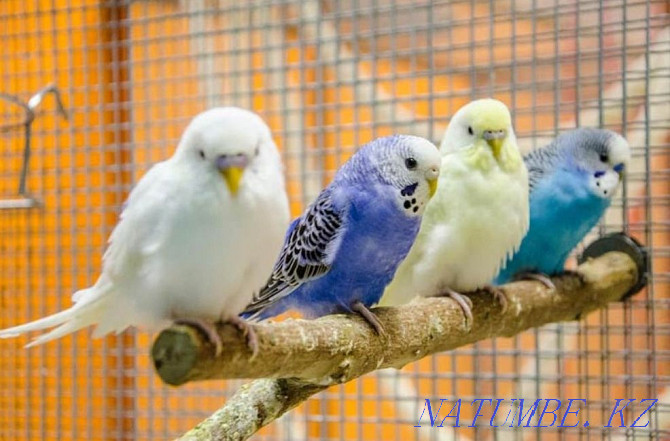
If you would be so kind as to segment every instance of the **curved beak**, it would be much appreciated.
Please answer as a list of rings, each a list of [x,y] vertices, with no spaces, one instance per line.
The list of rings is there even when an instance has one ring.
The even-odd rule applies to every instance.
[[[244,171],[248,163],[247,156],[241,155],[223,155],[218,157],[216,161],[216,166],[224,179],[232,195],[235,196],[239,190],[240,185]]]
[[[625,166],[625,164],[623,163],[618,163],[620,164],[616,164],[613,168],[614,171],[618,173],[619,177],[619,181],[622,181],[624,176]]]
[[[433,196],[436,192],[438,185],[438,179],[436,178],[431,178],[433,179],[428,179],[429,190],[429,194],[432,199]]]
[[[428,184],[429,190],[429,196],[432,197],[436,192],[438,185],[438,179],[440,172],[439,167],[434,166],[426,170],[424,175]]]
[[[484,139],[492,150],[495,157],[499,161],[503,145],[507,135],[506,130],[488,130],[484,132],[483,137]]]

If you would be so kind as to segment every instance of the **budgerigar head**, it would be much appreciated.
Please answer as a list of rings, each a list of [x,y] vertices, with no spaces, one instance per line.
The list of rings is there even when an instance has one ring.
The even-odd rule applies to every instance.
[[[216,173],[220,175],[233,198],[244,185],[246,175],[256,173],[281,172],[280,158],[269,128],[257,114],[240,108],[232,107],[217,107],[198,114],[190,123],[183,134],[174,156],[176,160],[185,161],[189,164],[200,169],[202,173]]]
[[[574,167],[587,176],[590,190],[596,195],[603,198],[612,198],[622,178],[626,165],[630,159],[630,149],[626,140],[618,134],[609,130],[586,128],[580,128],[560,135],[556,140],[559,150],[567,158],[564,167]]]
[[[495,159],[499,162],[505,160],[506,149],[518,150],[512,124],[511,116],[507,106],[498,100],[488,98],[473,101],[459,109],[451,120],[443,138],[440,148],[443,154],[460,150],[466,148],[488,148]]]
[[[395,135],[378,139],[365,146],[359,153],[365,155],[367,167],[372,167],[378,179],[394,188],[397,202],[400,208],[410,216],[421,216],[426,204],[436,191],[441,162],[441,157],[437,148],[433,143],[421,137],[401,135]]]

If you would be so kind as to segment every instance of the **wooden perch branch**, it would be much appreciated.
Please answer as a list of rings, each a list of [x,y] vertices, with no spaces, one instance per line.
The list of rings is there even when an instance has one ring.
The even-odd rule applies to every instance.
[[[331,385],[346,382],[379,368],[399,367],[430,354],[452,349],[495,336],[512,336],[527,329],[558,321],[572,320],[620,299],[638,282],[640,275],[636,263],[624,252],[610,252],[582,264],[577,270],[581,277],[570,275],[553,278],[557,290],[550,290],[538,282],[517,282],[504,286],[509,299],[508,309],[503,312],[487,293],[479,293],[472,295],[474,322],[468,330],[460,308],[449,298],[418,299],[408,305],[395,308],[380,308],[375,311],[388,332],[388,340],[381,340],[364,321],[355,316],[330,316],[311,321],[294,320],[256,325],[260,348],[259,354],[252,359],[243,339],[234,328],[226,325],[219,329],[225,351],[218,357],[214,357],[214,349],[197,330],[184,326],[175,326],[162,332],[155,342],[152,353],[159,374],[164,381],[174,385],[206,379],[271,377],[249,383],[228,400],[227,404],[180,439],[192,441],[211,440],[243,440],[316,393]]]
[[[162,332],[154,343],[152,354],[157,372],[166,383],[178,385],[191,381],[212,379],[255,378],[295,378],[323,385],[342,383],[376,369],[391,367],[398,368],[427,355],[452,349],[494,336],[512,336],[526,329],[557,321],[571,320],[619,299],[636,283],[638,277],[636,264],[624,253],[609,253],[579,266],[579,273],[583,275],[584,284],[575,275],[555,278],[556,290],[551,290],[536,282],[518,282],[504,286],[509,299],[508,309],[503,312],[487,293],[472,294],[474,319],[471,329],[467,326],[460,308],[449,298],[418,299],[407,305],[395,308],[379,308],[375,310],[389,335],[387,340],[378,337],[367,323],[355,315],[334,315],[315,320],[288,320],[277,323],[262,323],[254,326],[259,340],[259,354],[253,358],[241,334],[230,325],[222,325],[219,330],[223,345],[222,355],[215,357],[213,345],[197,330],[184,325],[174,326]]]
[[[312,384],[298,380],[286,379],[260,379],[244,385],[240,389],[234,396],[230,398],[226,405],[178,439],[178,441],[239,441],[247,439],[260,429],[303,402],[313,395],[327,388],[327,386]]]

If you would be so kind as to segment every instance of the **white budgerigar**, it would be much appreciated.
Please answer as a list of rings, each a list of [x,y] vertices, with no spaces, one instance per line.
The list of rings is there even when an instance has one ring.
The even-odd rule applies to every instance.
[[[502,102],[491,99],[481,99],[467,104],[454,115],[445,133],[440,149],[443,156],[437,192],[427,206],[418,237],[405,261],[401,264],[392,282],[387,288],[382,301],[385,306],[405,303],[415,296],[451,295],[462,307],[467,318],[471,320],[471,301],[458,293],[488,288],[504,303],[505,299],[501,291],[492,288],[488,285],[508,256],[518,248],[529,225],[528,174],[517,145],[509,111]]]
[[[0,337],[9,337],[30,331],[56,328],[34,340],[30,345],[42,344],[91,325],[96,325],[94,336],[120,332],[133,325],[153,332],[175,321],[197,323],[213,338],[211,322],[230,321],[247,332],[246,324],[237,316],[266,281],[281,248],[289,218],[289,210],[280,157],[267,125],[254,113],[234,107],[213,108],[196,116],[186,129],[173,156],[151,168],[131,192],[119,221],[111,235],[103,260],[102,271],[94,286],[76,292],[73,296],[74,305],[68,309],[30,323],[0,331]]]

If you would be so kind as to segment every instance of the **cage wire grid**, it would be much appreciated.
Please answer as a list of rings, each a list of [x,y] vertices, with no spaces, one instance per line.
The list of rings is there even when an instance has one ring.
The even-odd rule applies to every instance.
[[[62,94],[70,119],[62,121],[51,98],[45,98],[34,122],[27,187],[39,208],[0,211],[0,326],[7,327],[68,307],[70,293],[95,281],[106,240],[128,192],[150,165],[169,156],[192,115],[214,105],[237,105],[258,111],[270,125],[283,155],[293,216],[300,213],[357,147],[373,138],[394,133],[416,134],[438,142],[451,115],[470,99],[491,95],[505,101],[512,110],[516,132],[524,152],[544,144],[562,130],[578,126],[608,127],[627,136],[634,155],[623,186],[606,217],[585,242],[611,231],[626,231],[648,246],[652,261],[649,288],[626,303],[616,304],[576,322],[550,325],[507,339],[491,340],[421,360],[398,371],[384,370],[323,392],[256,435],[257,440],[513,440],[670,439],[670,37],[670,7],[666,1],[504,0],[500,1],[344,0],[265,1],[201,0],[181,1],[7,0],[0,3],[0,91],[25,99],[52,81]],[[242,383],[234,380],[167,388],[156,379],[148,354],[152,336],[132,330],[119,336],[93,341],[87,331],[29,351],[22,348],[27,339],[0,340],[0,439],[66,439],[143,440],[170,439],[186,431],[223,404]],[[431,428],[424,417],[421,428],[414,428],[426,399],[462,399],[462,425],[472,422],[472,399],[487,398],[589,398],[585,411],[592,426],[558,429],[488,427],[489,411],[474,428]],[[0,197],[16,199],[24,142],[22,130],[1,129]],[[617,398],[659,398],[646,428],[603,428]],[[2,127],[22,119],[22,108],[2,101]],[[627,426],[641,409],[634,407],[626,416]]]

